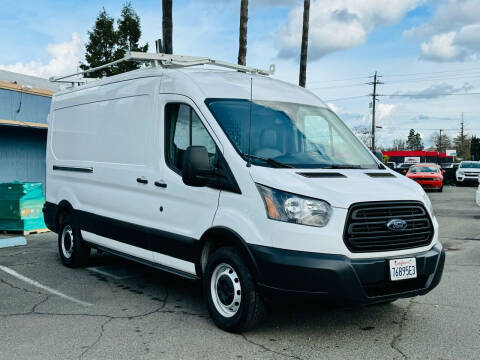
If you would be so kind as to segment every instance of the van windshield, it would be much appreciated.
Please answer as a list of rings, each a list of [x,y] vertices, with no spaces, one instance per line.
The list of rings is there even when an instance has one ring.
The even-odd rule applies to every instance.
[[[471,161],[473,162],[461,162],[460,164],[460,168],[480,168],[480,162],[475,162]]]
[[[206,104],[238,152],[246,159],[249,151],[250,108],[252,113],[250,146],[251,162],[256,165],[265,166],[280,166],[299,168],[378,168],[378,164],[371,155],[341,120],[329,109],[301,104],[282,102],[253,100],[251,105],[249,100],[237,99],[206,99]]]
[[[409,172],[414,174],[417,173],[425,173],[438,172],[438,167],[433,165],[425,165],[421,166],[414,166],[410,167]]]

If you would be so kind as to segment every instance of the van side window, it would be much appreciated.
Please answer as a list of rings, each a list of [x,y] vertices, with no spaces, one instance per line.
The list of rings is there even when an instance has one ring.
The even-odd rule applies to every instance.
[[[212,167],[215,162],[217,152],[217,148],[215,143],[209,134],[198,116],[192,108],[188,105],[180,103],[170,103],[165,106],[165,153],[167,165],[174,170],[181,173],[183,165],[183,156],[188,146],[195,145],[206,146],[210,159]]]

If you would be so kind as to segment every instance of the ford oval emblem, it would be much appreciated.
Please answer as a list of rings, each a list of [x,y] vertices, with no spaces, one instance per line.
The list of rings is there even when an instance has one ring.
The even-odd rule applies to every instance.
[[[402,231],[406,229],[407,227],[407,222],[401,219],[393,219],[389,221],[388,221],[386,225],[389,230],[394,231]]]

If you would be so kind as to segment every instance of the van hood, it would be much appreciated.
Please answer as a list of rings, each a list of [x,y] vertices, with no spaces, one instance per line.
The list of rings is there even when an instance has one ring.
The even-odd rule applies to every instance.
[[[319,199],[325,200],[334,207],[347,209],[351,204],[359,202],[378,201],[413,200],[424,202],[425,191],[416,182],[392,171],[388,170],[364,169],[293,169],[271,168],[252,165],[250,172],[253,182],[280,190]]]
[[[480,168],[458,168],[457,171],[461,171],[465,173],[465,172],[468,173],[480,173]]]

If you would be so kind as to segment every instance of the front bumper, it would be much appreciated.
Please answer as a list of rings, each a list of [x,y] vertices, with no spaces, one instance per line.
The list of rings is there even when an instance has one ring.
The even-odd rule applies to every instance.
[[[392,282],[389,278],[388,258],[352,259],[342,255],[325,254],[295,251],[255,245],[249,245],[258,267],[258,283],[260,290],[267,294],[284,295],[312,296],[319,300],[323,300],[346,304],[364,304],[387,301],[393,299],[426,294],[439,284],[442,275],[445,259],[445,253],[440,244],[436,244],[433,248],[427,251],[403,257],[416,257],[418,278]]]
[[[462,176],[457,175],[456,177],[456,181],[458,182],[462,182],[477,183],[479,182],[479,177],[477,176],[468,176],[460,175]]]
[[[442,187],[443,183],[443,181],[424,180],[416,180],[417,183],[423,187],[421,188],[428,189],[438,189]]]

